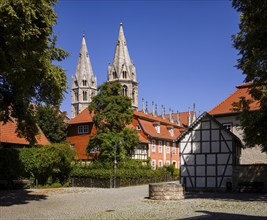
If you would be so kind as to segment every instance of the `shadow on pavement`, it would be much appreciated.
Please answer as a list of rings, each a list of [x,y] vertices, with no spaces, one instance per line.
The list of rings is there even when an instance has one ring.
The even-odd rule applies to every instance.
[[[201,211],[195,211],[198,213],[204,214],[204,215],[193,217],[186,218],[182,218],[182,220],[196,220],[207,219],[222,220],[227,219],[232,220],[266,220],[266,217],[254,216],[238,214],[226,213],[217,212]]]
[[[47,199],[47,197],[46,195],[38,194],[31,194],[32,191],[30,190],[1,190],[0,193],[0,206],[10,206],[15,205],[26,204],[32,201],[39,201]]]
[[[267,203],[267,194],[255,193],[199,193],[187,192],[185,196],[186,199],[195,199],[200,198],[216,200],[239,201],[266,201]]]

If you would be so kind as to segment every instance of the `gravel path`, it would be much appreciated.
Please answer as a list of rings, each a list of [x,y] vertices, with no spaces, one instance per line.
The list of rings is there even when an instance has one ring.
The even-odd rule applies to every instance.
[[[21,190],[13,191],[0,191],[0,219],[35,219],[75,219],[79,220],[86,219],[243,219],[267,219],[267,194],[187,194],[186,199],[177,201],[161,201],[148,199],[148,184],[142,186],[128,187],[115,189],[81,188],[38,189]]]

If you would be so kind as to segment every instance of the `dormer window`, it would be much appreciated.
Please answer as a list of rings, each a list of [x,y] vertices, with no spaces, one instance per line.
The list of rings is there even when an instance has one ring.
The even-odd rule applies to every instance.
[[[174,136],[174,131],[172,127],[169,131],[171,136]]]
[[[136,128],[137,131],[140,131],[141,129],[139,125],[137,125]]]
[[[174,136],[174,130],[172,126],[167,126],[168,132],[169,130],[170,136],[174,137],[172,136]]]
[[[158,122],[154,122],[153,124],[155,128],[157,133],[160,134],[160,123]]]
[[[158,125],[160,124],[156,125],[156,129],[157,133],[160,133],[160,125]]]

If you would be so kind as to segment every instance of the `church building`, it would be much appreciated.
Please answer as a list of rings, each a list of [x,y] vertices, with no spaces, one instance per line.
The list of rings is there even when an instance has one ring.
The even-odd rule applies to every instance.
[[[130,58],[129,52],[127,46],[122,23],[120,23],[120,27],[118,39],[116,45],[114,57],[112,65],[108,66],[108,82],[119,81],[122,86],[124,95],[129,97],[132,101],[132,109],[138,109],[138,83],[136,77],[136,72],[135,67]],[[79,56],[75,74],[72,78],[72,118],[76,117],[76,116],[86,108],[87,108],[92,99],[97,93],[97,80],[94,74],[85,40],[85,34],[82,38],[82,43]]]
[[[72,114],[72,118],[76,117],[76,116],[86,108],[87,108],[92,99],[92,97],[96,95],[97,93],[97,80],[93,72],[92,66],[90,60],[88,50],[86,45],[85,36],[84,34],[83,34],[81,47],[75,74],[72,78],[72,90],[71,94],[72,98],[72,104],[71,110]]]

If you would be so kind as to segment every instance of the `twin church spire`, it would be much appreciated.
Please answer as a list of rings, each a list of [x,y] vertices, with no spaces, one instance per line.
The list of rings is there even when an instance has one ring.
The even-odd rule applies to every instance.
[[[123,27],[122,23],[120,23],[120,27],[118,39],[116,45],[113,62],[112,65],[108,65],[108,80],[109,82],[118,81],[122,84],[123,94],[128,97],[132,99],[132,107],[136,109],[138,108],[138,83],[136,79],[136,71],[135,67],[130,58],[129,52],[128,50],[126,41],[125,36],[123,31]]]
[[[82,38],[82,43],[79,56],[75,74],[72,78],[72,118],[73,118],[88,106],[91,101],[93,96],[97,95],[97,80],[93,72],[85,39],[85,34]],[[112,65],[108,66],[108,82],[119,81],[122,85],[124,95],[132,99],[132,107],[136,109],[138,108],[138,83],[136,79],[136,72],[135,67],[130,58],[123,30],[123,26],[120,22],[120,28],[113,61]]]

